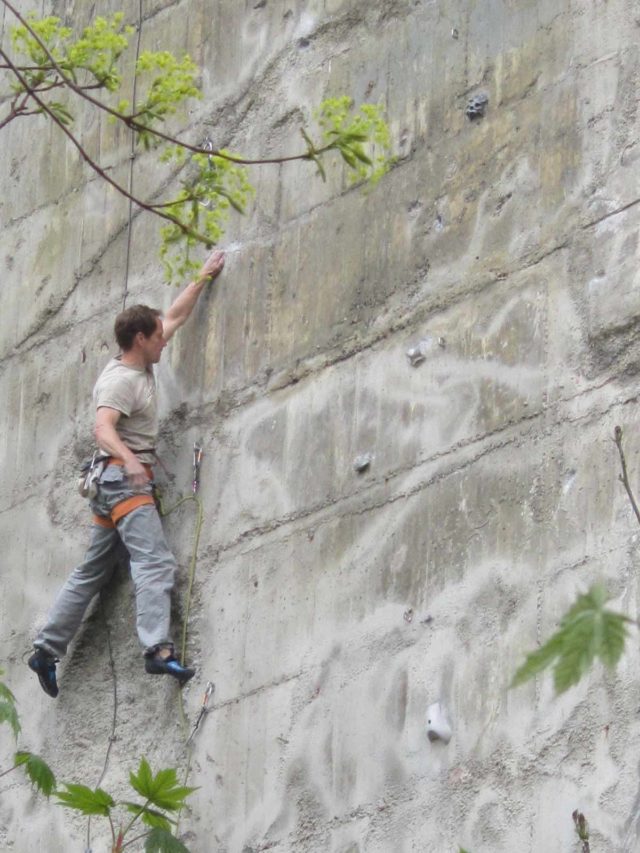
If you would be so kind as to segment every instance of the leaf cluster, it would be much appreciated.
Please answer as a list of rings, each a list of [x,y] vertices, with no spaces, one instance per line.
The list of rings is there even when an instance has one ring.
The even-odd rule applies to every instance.
[[[214,154],[195,154],[190,157],[186,176],[182,182],[182,188],[172,203],[163,205],[164,210],[176,221],[161,227],[162,243],[160,253],[167,279],[183,280],[195,272],[201,265],[191,258],[191,250],[199,243],[204,243],[208,248],[214,245],[221,239],[231,209],[243,215],[248,203],[255,191],[248,179],[246,167],[234,163],[230,152],[223,150]],[[175,145],[166,152],[163,159],[174,159],[178,162],[184,161],[184,150]]]
[[[363,104],[354,112],[354,101],[348,96],[324,100],[315,115],[321,129],[324,151],[337,150],[349,168],[351,182],[367,181],[373,187],[394,163],[389,127],[385,121],[382,108],[375,104]],[[325,174],[318,157],[318,152],[304,131],[303,135],[309,147],[309,159],[313,159],[324,179]]]
[[[56,785],[55,776],[44,760],[35,754],[25,750],[14,753],[13,766],[4,771],[0,775],[4,775],[22,766],[33,785],[48,798],[54,790]],[[15,696],[5,683],[0,680],[0,722],[9,724],[16,740],[21,730]],[[0,675],[5,674],[0,668]]]
[[[211,247],[222,238],[231,209],[243,214],[254,191],[247,177],[246,165],[300,159],[314,162],[322,178],[326,177],[322,159],[328,152],[337,151],[346,165],[352,182],[366,181],[373,186],[393,163],[389,130],[379,105],[364,104],[356,111],[351,97],[324,100],[316,114],[321,132],[321,142],[315,143],[303,127],[306,150],[296,156],[253,161],[209,145],[209,150],[172,138],[162,129],[164,121],[190,98],[199,98],[198,69],[188,55],[179,58],[167,51],[145,51],[138,57],[134,71],[136,82],[136,104],[119,97],[123,76],[118,66],[134,29],[125,25],[122,12],[107,18],[99,17],[78,36],[55,15],[39,19],[33,14],[20,18],[21,24],[13,28],[11,37],[14,51],[24,61],[12,64],[4,51],[0,51],[14,77],[10,114],[0,121],[0,128],[15,118],[40,113],[56,120],[90,166],[105,180],[139,206],[163,219],[160,253],[168,280],[183,279],[200,267],[190,256],[198,242]],[[174,197],[156,204],[133,196],[94,161],[73,132],[74,115],[71,96],[84,98],[94,107],[107,113],[112,121],[122,123],[134,133],[136,143],[147,149],[160,148],[160,161],[172,162],[184,174],[179,191]],[[90,94],[91,89],[103,90],[114,98],[105,102]]]
[[[160,139],[150,132],[153,125],[162,122],[168,116],[176,113],[180,104],[190,98],[201,98],[201,93],[195,81],[198,69],[187,54],[180,60],[168,51],[155,52],[145,51],[138,58],[136,66],[136,75],[141,78],[146,90],[146,94],[139,104],[134,105],[135,112],[129,117],[136,122],[136,140],[147,149],[160,143]],[[119,103],[119,112],[124,113],[127,106],[126,100]]]
[[[134,28],[123,25],[124,13],[115,13],[111,19],[100,17],[84,29],[79,37],[75,38],[72,29],[63,25],[59,17],[51,16],[39,19],[32,13],[27,16],[27,24],[14,27],[10,33],[14,51],[32,63],[33,68],[24,68],[23,72],[29,87],[40,90],[65,84],[60,74],[68,75],[75,84],[85,87],[97,87],[112,92],[117,90],[121,84],[121,76],[117,68],[117,62],[128,45],[129,37]],[[25,88],[17,84],[18,89]]]
[[[112,811],[118,806],[122,806],[133,816],[125,828],[120,831],[119,837],[124,838],[138,819],[151,829],[145,836],[145,852],[150,853],[165,851],[169,853],[188,853],[187,849],[172,833],[172,826],[176,822],[165,813],[178,812],[185,804],[186,799],[196,789],[180,785],[177,778],[177,771],[173,768],[160,770],[154,775],[147,760],[143,756],[137,771],[131,773],[129,778],[132,789],[143,798],[143,802],[134,802],[128,801],[116,802],[107,792],[100,788],[92,789],[84,785],[64,783],[64,791],[58,790],[55,795],[61,805],[78,811],[86,815],[100,815],[112,819]]]
[[[18,738],[21,728],[16,707],[16,699],[12,692],[4,682],[0,682],[0,723],[8,723],[13,730],[14,738]],[[5,673],[0,669],[0,675]]]
[[[547,668],[552,667],[556,693],[561,694],[579,681],[598,657],[608,669],[614,668],[622,655],[627,634],[626,624],[628,620],[625,616],[606,609],[605,604],[610,599],[603,585],[595,585],[585,594],[580,596],[561,620],[559,630],[539,649],[528,654],[525,661],[515,674],[511,686],[523,684]]]

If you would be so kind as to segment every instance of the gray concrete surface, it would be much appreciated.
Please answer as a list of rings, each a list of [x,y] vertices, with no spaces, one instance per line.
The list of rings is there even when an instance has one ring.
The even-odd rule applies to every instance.
[[[203,439],[202,495],[205,517],[188,632],[189,655],[199,674],[182,696],[188,721],[195,719],[207,679],[217,684],[212,709],[195,738],[189,782],[199,786],[180,828],[193,853],[455,853],[461,845],[473,853],[570,853],[579,849],[570,813],[579,808],[590,820],[592,853],[640,851],[638,650],[635,633],[615,675],[599,669],[558,700],[547,677],[513,692],[507,686],[524,653],[548,636],[578,593],[605,578],[621,611],[638,614],[638,530],[619,479],[613,426],[622,425],[633,484],[638,484],[640,441],[636,426],[640,361],[638,263],[640,18],[635,2],[416,0],[142,1],[142,47],[188,50],[203,69],[204,100],[183,121],[183,133],[256,156],[296,151],[299,125],[323,98],[344,93],[386,105],[399,158],[394,170],[368,196],[348,186],[337,162],[324,185],[306,164],[255,169],[256,201],[248,216],[229,227],[227,269],[165,354],[161,369],[163,425],[161,448],[169,503],[190,489],[192,443]],[[111,326],[124,298],[167,307],[175,292],[162,284],[154,221],[134,215],[129,281],[125,282],[128,205],[89,173],[52,127],[26,119],[3,130],[0,163],[2,302],[0,321],[0,531],[1,542],[0,662],[18,699],[23,726],[20,744],[42,753],[62,779],[97,784],[117,719],[103,787],[119,796],[142,753],[155,766],[188,767],[176,687],[143,674],[134,632],[132,592],[125,570],[90,618],[61,669],[61,695],[52,703],[23,665],[32,636],[86,541],[87,509],[73,487],[76,462],[91,448],[91,387],[112,349]],[[84,851],[87,822],[45,802],[17,775],[0,779],[0,851]],[[128,135],[85,114],[80,121],[83,142],[125,183],[129,172]],[[194,526],[192,504],[167,518],[167,530],[181,567],[175,619],[181,619]],[[121,4],[55,0],[44,7],[80,24]],[[448,746],[427,740],[425,710],[437,700],[446,705],[454,734]],[[163,180],[151,157],[139,155],[133,164],[136,190],[152,194]],[[446,341],[415,368],[405,351],[429,335]],[[490,98],[484,118],[471,122],[465,115],[467,100],[482,91]],[[93,853],[108,850],[108,830],[92,820]],[[0,728],[0,770],[10,759],[11,737]],[[359,475],[352,461],[368,452],[373,462]],[[139,4],[128,2],[124,12],[136,24]]]

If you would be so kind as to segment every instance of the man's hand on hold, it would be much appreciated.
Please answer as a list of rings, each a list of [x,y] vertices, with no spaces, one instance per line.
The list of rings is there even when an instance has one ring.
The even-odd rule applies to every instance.
[[[224,266],[225,260],[224,252],[220,250],[214,250],[209,256],[203,265],[199,273],[198,278],[199,281],[208,278],[212,280],[221,272]]]
[[[143,491],[149,480],[145,466],[135,456],[126,462],[124,468],[131,490],[136,491]]]
[[[205,284],[217,277],[224,267],[225,256],[223,251],[215,250],[209,256],[203,265],[196,279],[190,282],[174,301],[166,313],[163,322],[163,330],[165,342],[169,340],[180,326],[184,324],[189,317],[200,295],[205,289]]]

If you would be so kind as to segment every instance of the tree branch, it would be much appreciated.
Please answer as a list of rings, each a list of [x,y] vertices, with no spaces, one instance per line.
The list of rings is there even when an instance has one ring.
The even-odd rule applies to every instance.
[[[618,449],[621,465],[622,473],[619,477],[625,488],[638,523],[640,524],[640,511],[637,504],[629,482],[626,461],[622,445],[622,436],[623,434],[621,426],[616,426],[614,430],[614,440]]]
[[[7,775],[16,769],[20,766],[22,765],[18,764],[15,764],[15,765],[6,770],[2,772],[0,772],[0,778],[1,778]]]
[[[3,57],[25,90],[48,116],[54,121],[76,148],[82,157],[95,172],[122,195],[129,199],[139,207],[153,213],[179,227],[184,233],[189,235],[201,242],[208,242],[202,235],[195,231],[175,217],[156,209],[130,193],[110,177],[89,155],[74,135],[39,97],[35,91],[31,88],[4,51],[0,50],[0,57]],[[0,1],[6,4],[6,0]]]
[[[308,150],[301,154],[282,157],[258,159],[245,158],[222,152],[218,149],[210,150],[181,141],[152,127],[143,124],[135,120],[135,114],[127,116],[112,108],[90,95],[85,91],[87,87],[81,87],[71,78],[66,75],[63,69],[49,50],[47,46],[29,24],[27,20],[18,12],[9,0],[0,0],[3,5],[9,9],[37,42],[51,62],[51,67],[56,70],[71,90],[100,109],[106,112],[125,124],[131,129],[138,132],[149,133],[164,141],[181,147],[193,153],[203,154],[209,156],[217,156],[240,165],[256,165],[277,164],[294,161],[311,159]],[[325,146],[314,151],[313,155],[318,156],[335,147],[332,142]],[[6,67],[16,73],[15,66],[8,64]]]

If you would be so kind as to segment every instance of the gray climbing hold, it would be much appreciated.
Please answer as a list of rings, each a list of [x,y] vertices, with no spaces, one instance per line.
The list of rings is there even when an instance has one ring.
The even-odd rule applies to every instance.
[[[470,120],[474,120],[483,117],[489,100],[487,93],[480,93],[475,95],[468,100],[465,112],[467,116]]]
[[[412,366],[416,366],[422,363],[427,357],[427,356],[436,352],[438,348],[444,348],[446,344],[444,338],[440,336],[427,336],[409,349],[407,350],[406,354],[409,361]]]
[[[369,467],[373,459],[373,455],[370,453],[366,453],[358,456],[354,459],[353,464],[354,470],[359,473],[366,471]]]

